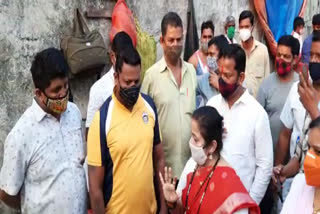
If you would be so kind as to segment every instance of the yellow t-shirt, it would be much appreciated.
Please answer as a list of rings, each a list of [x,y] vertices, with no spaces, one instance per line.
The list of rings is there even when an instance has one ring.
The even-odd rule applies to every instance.
[[[90,127],[88,135],[88,166],[105,167],[104,190],[104,196],[106,207],[106,213],[111,214],[144,213],[156,213],[156,204],[153,180],[153,147],[157,144],[161,142],[157,116],[157,111],[151,98],[141,93],[131,112],[118,101],[114,94],[109,97],[101,108],[95,115]],[[100,130],[105,130],[105,134],[100,134]]]

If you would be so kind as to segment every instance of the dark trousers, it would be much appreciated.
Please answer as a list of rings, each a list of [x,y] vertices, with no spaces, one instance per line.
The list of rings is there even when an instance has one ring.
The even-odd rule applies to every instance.
[[[271,181],[268,186],[267,190],[259,206],[261,211],[261,214],[271,214],[272,210],[273,207],[275,202],[274,201],[274,193],[272,189],[272,181]]]

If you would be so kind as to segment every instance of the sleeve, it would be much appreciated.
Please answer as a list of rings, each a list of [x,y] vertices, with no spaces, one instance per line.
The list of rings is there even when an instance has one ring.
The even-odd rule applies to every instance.
[[[185,166],[183,170],[179,179],[178,185],[176,191],[180,199],[182,196],[182,192],[185,187],[186,187],[187,183],[187,176],[188,174],[193,172],[196,166],[196,162],[190,157]]]
[[[160,127],[159,126],[158,115],[157,110],[155,104],[154,106],[155,118],[154,133],[154,139],[153,141],[154,145],[158,145],[162,140],[161,139]]]
[[[307,43],[308,39],[308,38],[303,42],[302,51],[302,62],[305,63],[309,63],[308,60],[308,52],[310,52],[310,50]]]
[[[106,146],[106,141],[104,144],[100,142],[100,111],[98,111],[94,116],[94,117],[89,129],[87,143],[87,157],[88,165],[95,166],[103,166],[104,162],[102,160],[102,153],[105,152]],[[105,145],[105,146],[102,147],[102,145]]]
[[[266,94],[264,88],[264,82],[263,82],[260,87],[258,91],[257,98],[257,100],[265,110],[266,106]]]
[[[89,100],[87,110],[86,126],[86,128],[89,128],[92,121],[96,112],[97,112],[103,103],[104,101],[100,98],[98,93],[95,93],[95,92],[94,88],[91,88],[90,91],[89,96]]]
[[[142,83],[140,91],[145,94],[146,94],[152,98],[153,98],[151,89],[152,81],[149,69],[147,72],[146,70],[145,76]]]
[[[291,129],[293,128],[294,122],[294,117],[291,105],[291,100],[293,96],[291,95],[293,94],[296,87],[293,85],[290,91],[283,108],[280,117],[280,119],[282,123],[286,128]]]
[[[258,117],[256,123],[254,137],[255,148],[256,170],[253,183],[249,192],[249,193],[253,200],[255,200],[258,205],[264,196],[270,181],[272,173],[273,161],[273,146],[270,128],[268,117],[266,112],[264,110]]]
[[[201,77],[197,79],[196,95],[200,95],[203,96],[204,92],[203,93],[203,88],[204,88],[206,83],[209,81],[209,73],[210,72],[206,73],[200,76]]]
[[[0,173],[0,188],[8,194],[14,196],[18,194],[21,188],[24,183],[25,177],[29,162],[28,154],[31,153],[27,149],[26,142],[23,141],[26,139],[26,130],[18,129],[14,129],[8,136],[4,144],[3,163]]]

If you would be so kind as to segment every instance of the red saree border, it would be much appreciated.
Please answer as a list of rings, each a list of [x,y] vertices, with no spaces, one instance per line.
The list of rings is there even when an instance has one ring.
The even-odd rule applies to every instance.
[[[260,214],[260,210],[258,206],[249,195],[248,193],[233,193],[227,198],[213,214],[230,214],[241,209],[248,208],[249,212],[249,214]]]

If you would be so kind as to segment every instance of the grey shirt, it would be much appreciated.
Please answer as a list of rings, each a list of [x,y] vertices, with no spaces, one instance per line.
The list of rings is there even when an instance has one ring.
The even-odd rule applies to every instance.
[[[298,81],[298,74],[294,72],[294,75],[291,81],[284,83],[279,80],[276,72],[273,72],[263,81],[259,89],[257,96],[257,101],[263,106],[267,113],[269,118],[272,137],[274,149],[275,150],[278,140],[282,124],[280,119],[280,115],[290,90],[294,82]]]

